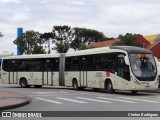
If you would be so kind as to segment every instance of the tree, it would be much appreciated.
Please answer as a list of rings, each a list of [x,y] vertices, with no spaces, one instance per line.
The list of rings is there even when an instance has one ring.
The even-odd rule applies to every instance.
[[[87,45],[83,43],[79,46],[79,50],[91,49],[95,47],[88,45]]]
[[[119,35],[119,37],[118,38],[122,40],[119,42],[114,43],[113,45],[116,46],[114,45],[119,45],[124,46],[122,45],[126,46],[124,45],[131,46],[138,46],[139,48],[140,44],[137,42],[136,41],[136,35],[135,34],[127,33],[125,34],[127,35]]]
[[[18,44],[19,48],[20,48],[21,54],[41,54],[45,53],[43,48],[42,46],[43,42],[40,38],[40,35],[42,35],[38,32],[36,32],[32,30],[30,31],[26,31],[26,33],[23,33],[23,35],[15,40],[14,43],[14,44]]]
[[[75,51],[80,49],[82,44],[83,46],[85,45],[83,44],[88,45],[93,42],[97,42],[102,41],[106,39],[107,39],[105,35],[103,33],[96,30],[87,29],[85,28],[81,28],[75,27],[74,29],[75,33],[75,37],[73,41],[72,39],[71,45],[71,49],[72,47]]]
[[[67,52],[70,46],[71,41],[74,39],[74,34],[72,29],[71,28],[71,27],[65,25],[63,26],[54,26],[52,31],[54,35],[54,40],[56,44],[55,43],[56,47],[53,49],[57,50],[57,52],[63,53]]]
[[[69,49],[69,44],[65,41],[61,40],[56,42],[56,47],[53,49],[55,50],[59,53],[66,53]]]
[[[45,54],[46,52],[44,48],[43,50],[43,46],[39,46],[38,45],[34,46],[32,53],[33,54]]]
[[[48,46],[48,54],[50,54],[51,50],[50,44],[51,46],[51,40],[53,44],[54,42],[53,38],[54,40],[54,34],[52,32],[46,33],[45,33],[40,35],[41,40],[42,38],[43,43],[47,43],[48,44],[47,47],[45,45],[46,49]]]

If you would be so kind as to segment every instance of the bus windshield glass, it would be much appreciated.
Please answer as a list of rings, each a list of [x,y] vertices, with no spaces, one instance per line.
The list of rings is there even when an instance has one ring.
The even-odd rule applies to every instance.
[[[155,80],[156,75],[157,73],[156,64],[154,58],[152,54],[131,54],[129,55],[131,66],[132,71],[137,79],[141,81],[151,81]]]

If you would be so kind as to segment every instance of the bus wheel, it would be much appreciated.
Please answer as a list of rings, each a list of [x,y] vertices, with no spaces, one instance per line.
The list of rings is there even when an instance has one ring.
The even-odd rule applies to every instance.
[[[41,85],[34,85],[35,88],[41,88],[43,86]]]
[[[115,91],[113,88],[112,82],[109,82],[107,86],[108,92],[109,94],[113,94]]]
[[[25,88],[29,87],[26,79],[22,79],[20,82],[21,87],[24,88]]]
[[[74,90],[78,90],[78,84],[77,80],[73,80],[73,86]]]

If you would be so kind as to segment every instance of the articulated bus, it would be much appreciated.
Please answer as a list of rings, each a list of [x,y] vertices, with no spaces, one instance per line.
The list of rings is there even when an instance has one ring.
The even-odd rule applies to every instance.
[[[159,79],[157,65],[158,67],[158,60],[153,56],[152,52],[146,49],[137,47],[125,46],[113,46],[109,47],[97,48],[91,49],[78,51],[70,53],[50,54],[32,55],[10,56],[3,59],[1,69],[2,83],[11,84],[18,84],[22,87],[27,87],[31,86],[38,87],[42,87],[43,85],[60,86],[70,86],[77,90],[77,89],[88,88],[101,89],[108,90],[109,93],[114,93],[115,90],[125,90],[130,91],[133,93],[137,93],[137,91],[149,91],[147,90],[153,91],[157,90],[159,85]]]

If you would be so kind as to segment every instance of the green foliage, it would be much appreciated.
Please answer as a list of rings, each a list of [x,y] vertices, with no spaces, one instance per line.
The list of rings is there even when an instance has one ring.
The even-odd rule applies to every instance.
[[[73,39],[74,35],[74,34],[71,27],[65,25],[63,26],[53,26],[53,28],[52,33],[53,31],[55,41],[62,41],[60,40],[71,41]]]
[[[48,46],[48,54],[50,54],[51,50],[50,46],[51,44],[51,39],[53,44],[54,42],[54,34],[51,32],[47,33],[45,33],[40,35],[40,37],[43,43],[47,43],[47,46],[44,47],[47,48]]]
[[[101,41],[113,39],[114,38],[107,38],[103,33],[96,30],[89,29],[85,28],[80,28],[76,27],[72,29],[70,26],[65,25],[63,26],[53,26],[52,32],[45,33],[41,34],[32,30],[30,31],[26,31],[26,33],[23,33],[22,37],[17,38],[14,42],[14,44],[18,44],[18,48],[19,47],[22,54],[39,54],[44,53],[51,53],[51,50],[55,50],[59,53],[65,53],[70,49],[68,48],[73,48],[75,51],[78,50],[90,49],[93,48],[90,44],[93,42],[99,42]],[[119,37],[118,38],[122,40],[119,42],[114,43],[113,45],[119,45],[136,46],[140,46],[136,41],[135,35],[130,33],[126,33],[126,35],[119,35]],[[45,43],[45,48],[48,48],[48,50],[49,51],[45,52],[45,49],[43,47]],[[51,44],[54,44],[55,42],[55,47],[53,48],[51,48]],[[0,33],[0,37],[2,37],[3,36],[1,32]]]
[[[140,47],[140,43],[139,45],[136,41],[136,37],[135,33],[134,35],[130,33],[126,33],[126,35],[122,36],[124,35],[119,35],[119,37],[118,38],[122,40],[119,42],[114,43],[113,45],[116,46],[114,45],[128,46],[136,46]]]
[[[41,46],[43,42],[40,38],[40,33],[38,32],[36,32],[32,30],[30,31],[26,31],[26,33],[23,33],[23,35],[15,40],[14,43],[15,44],[17,44],[20,49],[22,55],[23,54],[40,54],[44,53],[44,50],[42,46],[41,48]]]
[[[87,45],[83,43],[79,46],[79,50],[91,49],[95,47],[88,45]]]
[[[54,35],[54,41],[56,44],[55,43],[56,47],[53,49],[55,50],[59,53],[66,53],[70,47],[70,45],[69,45],[73,38],[74,38],[74,34],[71,28],[71,27],[64,25],[66,26],[54,26],[52,31]]]
[[[39,46],[37,45],[35,46],[34,47],[32,53],[33,54],[46,54],[45,49],[43,49],[43,46]]]
[[[55,50],[59,53],[66,53],[69,49],[69,45],[66,41],[61,40],[57,42],[56,43],[56,47],[53,49]]]
[[[82,44],[88,44],[88,45],[93,42],[97,42],[107,39],[103,33],[96,30],[87,29],[85,28],[80,28],[76,27],[74,28],[75,34],[75,36],[74,41],[73,39],[70,45],[71,45],[71,49],[72,47],[75,51],[80,49],[82,48],[80,48]]]

